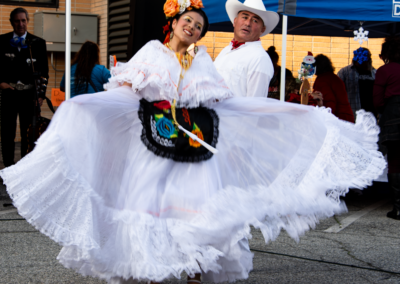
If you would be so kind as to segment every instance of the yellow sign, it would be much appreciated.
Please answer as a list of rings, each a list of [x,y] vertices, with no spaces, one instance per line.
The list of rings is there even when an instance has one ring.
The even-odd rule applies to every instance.
[[[60,90],[61,89],[56,88],[52,88],[51,93],[51,101],[53,105],[58,107],[64,100],[65,102],[65,93]]]

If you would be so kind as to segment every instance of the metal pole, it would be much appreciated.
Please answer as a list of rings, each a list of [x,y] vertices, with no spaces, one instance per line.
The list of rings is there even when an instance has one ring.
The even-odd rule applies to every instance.
[[[66,22],[66,32],[65,51],[65,100],[66,100],[70,99],[71,83],[71,0],[66,0],[66,10],[65,14]]]
[[[280,99],[281,101],[285,101],[285,83],[286,77],[285,79],[286,71],[286,55],[287,35],[287,16],[283,14],[282,33],[282,45],[281,64],[281,73],[280,92]]]

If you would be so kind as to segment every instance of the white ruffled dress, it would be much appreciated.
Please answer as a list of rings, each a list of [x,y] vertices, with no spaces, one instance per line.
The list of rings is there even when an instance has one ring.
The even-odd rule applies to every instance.
[[[356,124],[340,121],[326,109],[287,103],[265,98],[234,98],[215,68],[205,49],[200,49],[181,83],[181,92],[177,92],[181,67],[174,53],[157,41],[151,41],[126,64],[115,69],[106,92],[78,96],[63,103],[56,113],[48,129],[38,140],[35,150],[15,165],[5,169],[0,174],[20,214],[39,230],[63,246],[58,258],[63,265],[82,274],[101,278],[111,282],[117,279],[131,279],[161,281],[170,277],[179,278],[182,271],[192,274],[202,271],[204,280],[217,282],[245,279],[252,268],[252,254],[238,241],[250,236],[249,224],[262,230],[266,242],[274,240],[283,228],[296,240],[320,220],[345,211],[346,207],[339,199],[351,188],[363,188],[380,176],[386,164],[377,147],[379,129],[372,115],[359,110]],[[141,140],[142,124],[138,116],[139,102],[142,98],[152,101],[177,99],[181,107],[193,108],[201,105],[214,109],[219,118],[218,153],[208,160],[196,163],[183,163],[160,157],[148,150]],[[119,86],[124,82],[132,83],[132,88]]]

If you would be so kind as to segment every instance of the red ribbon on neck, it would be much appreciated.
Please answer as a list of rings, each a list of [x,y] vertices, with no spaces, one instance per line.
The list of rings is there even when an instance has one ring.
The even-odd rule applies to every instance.
[[[232,50],[236,49],[242,45],[246,44],[244,43],[246,42],[239,42],[235,40],[233,40],[231,41],[232,45]]]

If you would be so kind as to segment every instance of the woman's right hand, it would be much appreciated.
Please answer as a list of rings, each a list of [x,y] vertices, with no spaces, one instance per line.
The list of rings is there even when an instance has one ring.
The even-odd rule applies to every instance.
[[[312,93],[311,92],[311,97],[312,95],[313,99],[317,101],[317,105],[320,107],[324,106],[323,105],[323,94],[321,92],[317,91],[316,91]]]

